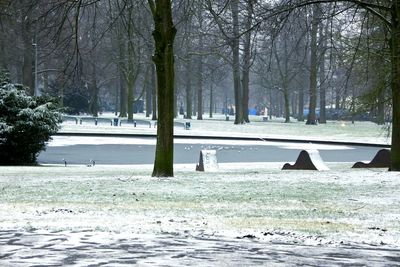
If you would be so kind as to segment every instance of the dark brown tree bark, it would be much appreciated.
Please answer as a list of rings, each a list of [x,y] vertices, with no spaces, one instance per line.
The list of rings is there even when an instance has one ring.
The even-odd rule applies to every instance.
[[[391,155],[391,171],[400,171],[400,0],[392,0],[392,6],[391,33],[391,47],[392,81],[392,105],[393,111],[392,132]]]
[[[149,5],[154,19],[154,26],[153,37],[155,41],[155,52],[153,58],[156,66],[158,94],[158,112],[157,139],[155,159],[152,176],[159,177],[171,177],[174,175],[173,170],[173,122],[174,116],[173,112],[174,106],[174,59],[173,46],[176,33],[176,29],[173,24],[172,13],[171,0],[148,0]]]

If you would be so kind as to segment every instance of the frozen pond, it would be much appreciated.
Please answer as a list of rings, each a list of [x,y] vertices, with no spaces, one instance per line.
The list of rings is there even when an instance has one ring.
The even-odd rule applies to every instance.
[[[117,234],[109,232],[76,231],[72,232],[48,232],[42,231],[0,231],[0,266],[130,266],[134,264],[141,266],[180,266],[184,265],[197,266],[244,266],[248,265],[288,266],[297,265],[320,266],[392,266],[400,264],[400,250],[382,247],[337,245],[325,246],[310,246],[269,242],[264,242],[248,237],[232,239],[215,236],[194,236],[164,233],[151,235]]]
[[[323,160],[327,162],[353,162],[371,160],[381,147],[371,147],[336,145],[301,143],[289,143],[261,141],[208,140],[190,139],[175,139],[174,154],[174,162],[188,164],[197,162],[199,157],[199,152],[204,149],[211,149],[217,151],[218,162],[294,162],[302,149],[315,149],[319,150]],[[63,164],[63,158],[70,164],[84,164],[90,162],[91,159],[95,160],[97,164],[152,164],[154,160],[155,148],[155,138],[131,138],[109,137],[87,137],[65,136],[55,136],[53,140],[49,144],[48,148],[40,154],[38,159],[41,164]]]

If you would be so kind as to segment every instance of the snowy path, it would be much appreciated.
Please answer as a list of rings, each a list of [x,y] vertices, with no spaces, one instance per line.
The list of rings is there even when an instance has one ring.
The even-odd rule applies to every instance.
[[[275,266],[291,266],[295,265],[320,266],[394,266],[400,263],[400,249],[365,246],[366,247],[342,245],[322,246],[311,246],[264,242],[249,238],[239,239],[231,239],[208,236],[182,236],[177,234],[139,235],[84,231],[72,232],[48,232],[42,231],[21,232],[17,231],[0,231],[0,259],[0,266],[130,266],[134,264],[141,266],[180,266],[184,265],[199,266],[258,266],[262,265]]]

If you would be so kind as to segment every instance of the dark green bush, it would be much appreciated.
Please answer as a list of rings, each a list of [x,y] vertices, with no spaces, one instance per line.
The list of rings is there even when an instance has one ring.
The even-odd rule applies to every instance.
[[[24,88],[20,85],[12,84],[3,72],[0,76],[0,165],[30,165],[35,164],[38,154],[45,149],[46,142],[50,140],[51,136],[57,132],[59,128],[58,124],[61,118],[55,103],[44,97],[33,97],[26,95]]]

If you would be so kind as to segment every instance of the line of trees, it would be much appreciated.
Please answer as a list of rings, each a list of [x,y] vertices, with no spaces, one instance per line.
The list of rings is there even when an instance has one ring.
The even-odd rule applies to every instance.
[[[0,51],[0,66],[9,70],[14,80],[28,86],[32,95],[40,92],[58,97],[70,113],[86,112],[96,116],[103,110],[112,110],[118,116],[133,120],[135,103],[145,101],[146,116],[158,119],[159,131],[154,176],[173,176],[172,151],[173,119],[182,113],[188,119],[201,119],[208,108],[210,118],[217,111],[235,110],[235,124],[250,123],[249,109],[256,109],[258,113],[267,109],[269,116],[283,117],[288,124],[293,118],[310,124],[325,123],[327,119],[346,117],[354,121],[361,114],[381,124],[393,118],[392,151],[392,170],[400,169],[398,116],[398,107],[400,84],[398,60],[399,0],[286,0],[276,1],[238,0],[192,1],[150,0],[80,1],[19,0],[15,1],[2,1]]]

